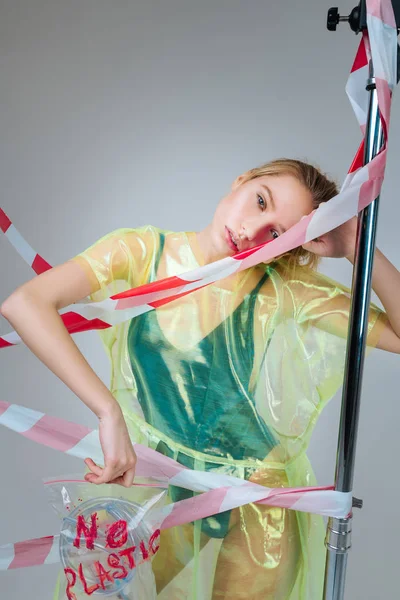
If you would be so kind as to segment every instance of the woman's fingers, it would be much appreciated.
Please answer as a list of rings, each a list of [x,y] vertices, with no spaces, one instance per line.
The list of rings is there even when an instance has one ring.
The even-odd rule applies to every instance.
[[[328,256],[330,251],[330,246],[326,242],[325,238],[320,237],[306,243],[302,245],[304,249],[310,252],[320,256]]]
[[[133,483],[135,472],[134,468],[127,469],[124,473],[122,469],[117,469],[113,466],[99,467],[92,459],[88,458],[84,461],[91,472],[85,474],[85,481],[99,485],[103,483],[113,483],[121,485],[125,487],[131,487]]]
[[[98,475],[100,475],[103,469],[97,465],[96,464],[91,458],[86,458],[85,461],[84,461],[88,468],[94,473]]]
[[[113,468],[107,465],[104,469],[100,469],[100,473],[97,469],[94,473],[90,475],[90,482],[98,485],[104,483],[108,483],[118,477],[119,473],[115,472]]]
[[[135,470],[133,467],[132,469],[128,469],[124,474],[122,478],[123,482],[122,485],[129,488],[133,485],[133,483],[135,475]]]
[[[91,471],[90,473],[86,473],[84,477],[85,480],[91,483],[97,483],[98,478],[102,475],[103,471],[103,468],[99,467],[91,458],[87,458],[84,462],[90,470]]]

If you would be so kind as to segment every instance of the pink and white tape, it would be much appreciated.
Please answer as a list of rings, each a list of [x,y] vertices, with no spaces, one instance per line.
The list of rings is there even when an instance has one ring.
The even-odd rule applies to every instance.
[[[270,488],[235,477],[216,473],[188,469],[174,460],[133,441],[134,448],[138,458],[136,469],[136,476],[149,478],[163,483],[167,480],[169,484],[202,493],[192,498],[169,504],[157,510],[153,515],[154,520],[161,523],[160,529],[165,529],[232,509],[251,502],[320,514],[325,516],[346,517],[352,510],[352,494],[334,491],[333,486],[290,488]],[[34,441],[82,459],[90,456],[101,465],[103,460],[98,431],[94,430],[21,406],[0,402],[0,424]],[[55,560],[52,536],[44,538],[0,546],[0,569],[14,568],[45,563]]]
[[[306,217],[281,236],[273,241],[239,253],[180,275],[141,286],[113,296],[101,302],[75,304],[60,315],[70,334],[93,329],[104,329],[154,309],[177,298],[232,274],[273,258],[332,230],[356,215],[379,195],[383,180],[386,162],[387,137],[389,126],[392,91],[396,83],[397,71],[397,32],[390,0],[367,0],[368,16],[368,33],[364,32],[354,61],[346,88],[362,132],[365,133],[368,96],[365,86],[368,75],[368,61],[371,56],[374,66],[379,108],[386,137],[383,149],[369,164],[362,166],[363,143],[356,154],[340,193]],[[3,210],[0,214],[0,227],[14,246],[37,273],[49,268],[49,264],[33,251],[17,231]],[[0,348],[13,346],[21,342],[16,332],[0,337]]]
[[[339,194],[305,218],[273,242],[256,247],[176,277],[165,279],[118,294],[98,303],[82,302],[61,315],[69,333],[107,328],[160,306],[194,290],[274,257],[329,232],[357,214],[379,195],[385,171],[391,100],[397,76],[397,30],[390,0],[367,0],[367,13],[368,33],[364,31],[346,88],[363,135],[365,130],[368,95],[365,89],[369,58],[373,60],[379,107],[385,136],[385,145],[379,154],[366,166],[362,166],[363,143],[358,150]],[[334,491],[333,486],[312,488],[268,488],[233,477],[187,469],[178,463],[148,448],[135,444],[135,449],[138,456],[137,475],[168,479],[169,483],[203,493],[199,496],[164,507],[163,528],[170,527],[230,509],[251,502],[256,502],[337,517],[346,517],[351,509],[351,492],[346,494]],[[27,408],[0,402],[0,423],[33,440],[81,458],[89,456],[101,464],[103,459],[97,432]],[[56,559],[57,535],[0,547],[0,569],[48,563]],[[5,213],[0,210],[0,228],[19,253],[38,275],[52,267],[29,246],[15,228]],[[0,348],[18,344],[20,339],[16,332],[0,337]]]

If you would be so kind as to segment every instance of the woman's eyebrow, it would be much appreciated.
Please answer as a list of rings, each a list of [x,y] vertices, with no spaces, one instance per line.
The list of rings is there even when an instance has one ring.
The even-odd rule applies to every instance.
[[[271,189],[265,184],[263,183],[261,183],[261,185],[267,193],[272,207],[275,212],[276,210],[276,206]],[[281,225],[279,225],[279,229],[284,233],[286,232],[286,229]]]

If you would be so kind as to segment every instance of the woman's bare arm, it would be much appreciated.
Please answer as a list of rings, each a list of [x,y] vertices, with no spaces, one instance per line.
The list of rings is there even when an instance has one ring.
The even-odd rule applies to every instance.
[[[398,299],[400,294],[400,272],[384,255],[380,250],[376,247],[372,277],[372,287],[385,308],[385,317],[380,320],[382,325],[379,339],[376,344],[378,348],[395,353],[400,354],[400,312]],[[358,222],[357,217],[352,217],[347,222],[318,238],[304,244],[304,248],[320,256],[340,258],[345,257],[354,265]],[[334,319],[330,318],[320,319],[317,326],[330,332],[343,337],[347,337],[348,322],[344,323],[343,319]]]
[[[400,283],[400,272],[377,247],[375,252],[372,276],[372,288],[382,303],[387,316],[387,321],[382,331],[377,344],[378,348],[394,353],[400,354],[400,310],[399,305]],[[347,259],[354,264],[354,256],[348,256]]]
[[[63,324],[58,310],[85,297],[91,293],[90,284],[85,273],[79,266],[71,261],[63,264],[34,278],[16,290],[1,306],[0,312],[11,324],[31,351],[57,376],[100,418],[119,406],[108,389],[91,368]]]
[[[74,261],[69,261],[33,278],[13,292],[2,304],[0,312],[10,323],[30,350],[92,410],[100,420],[100,438],[105,459],[105,468],[99,477],[100,470],[90,479],[94,483],[104,483],[112,480],[123,485],[132,485],[134,473],[135,457],[120,407],[112,394],[90,366],[66,329],[57,311],[88,296],[96,290],[95,277],[91,281],[83,269]]]

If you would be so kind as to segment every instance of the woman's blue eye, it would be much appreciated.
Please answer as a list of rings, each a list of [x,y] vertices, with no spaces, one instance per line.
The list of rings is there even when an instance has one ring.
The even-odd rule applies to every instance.
[[[258,194],[257,195],[258,203],[263,209],[267,206],[266,205],[264,198]],[[279,238],[279,233],[275,230],[271,230],[271,231],[273,238],[274,239],[276,239],[278,236]]]

